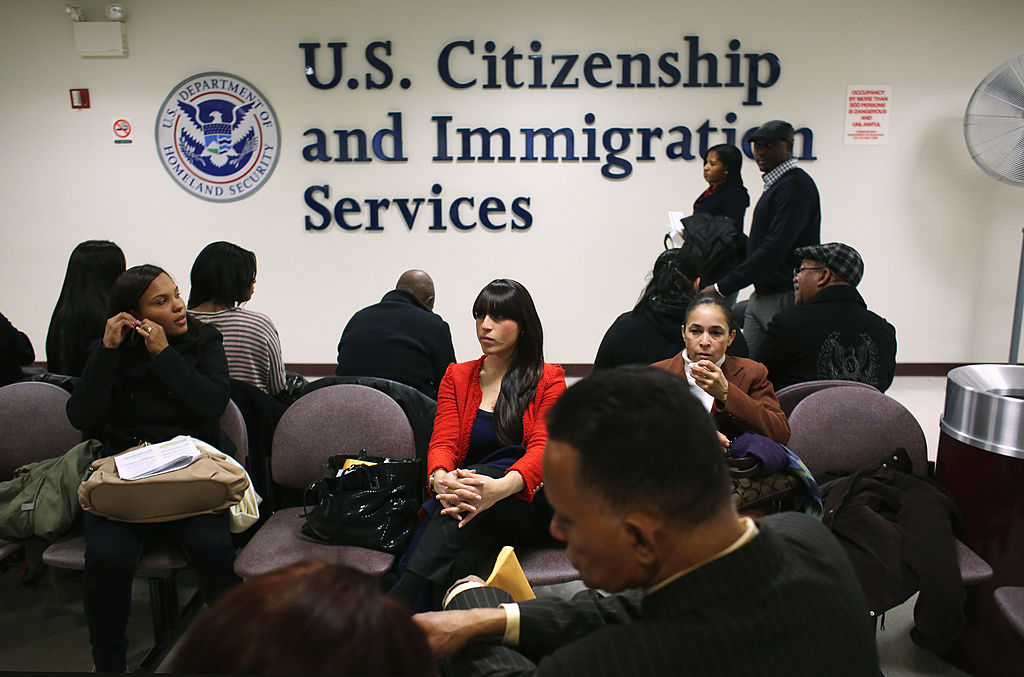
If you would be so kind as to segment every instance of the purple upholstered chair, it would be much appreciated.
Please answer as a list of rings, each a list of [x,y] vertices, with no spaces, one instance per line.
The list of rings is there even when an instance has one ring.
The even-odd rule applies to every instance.
[[[776,391],[776,395],[783,411],[788,418],[798,403],[811,394],[827,388],[838,387],[855,387],[866,388],[878,392],[874,386],[854,381],[842,380],[825,380],[810,381],[792,384]]]
[[[411,426],[399,405],[384,393],[366,386],[343,384],[318,389],[305,395],[292,404],[279,421],[272,445],[271,472],[275,483],[302,490],[324,474],[329,456],[339,454],[357,454],[364,448],[371,455],[400,459],[415,459],[415,447]],[[380,577],[390,570],[394,559],[392,555],[362,548],[318,543],[300,535],[303,507],[280,509],[263,525],[239,554],[235,563],[235,572],[243,578],[249,578],[307,559],[346,564]]]
[[[58,386],[42,382],[18,382],[0,388],[0,410],[3,414],[0,418],[0,482],[12,479],[15,469],[25,464],[62,455],[82,440],[81,433],[69,423],[66,413],[66,403],[70,396],[68,392]]]
[[[1010,624],[1020,636],[1024,638],[1024,586],[1004,586],[996,589],[994,595],[996,605],[1004,615]]]
[[[927,477],[928,469],[926,439],[916,418],[898,401],[869,386],[862,388],[837,387],[824,389],[809,395],[796,406],[789,418],[792,433],[787,446],[801,458],[815,477],[819,478],[827,471],[855,471],[878,461],[883,454],[901,447],[906,450],[911,460],[914,474]],[[965,585],[973,585],[989,580],[993,574],[991,567],[958,539],[957,546],[962,580]]]
[[[42,382],[17,382],[0,388],[0,458],[0,481],[11,480],[17,467],[30,463],[60,456],[81,441],[81,433],[69,423],[66,413],[66,403],[70,396],[68,392],[58,386]],[[21,551],[21,544],[0,542],[0,563]]]

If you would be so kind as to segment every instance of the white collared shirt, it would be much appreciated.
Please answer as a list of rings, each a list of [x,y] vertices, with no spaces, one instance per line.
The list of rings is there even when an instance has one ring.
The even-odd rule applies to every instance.
[[[682,353],[684,364],[684,375],[691,392],[698,398],[706,410],[710,412],[714,402],[714,397],[697,385],[690,372],[690,368],[694,361],[689,358],[684,347]],[[715,363],[720,369],[724,362],[725,354]]]

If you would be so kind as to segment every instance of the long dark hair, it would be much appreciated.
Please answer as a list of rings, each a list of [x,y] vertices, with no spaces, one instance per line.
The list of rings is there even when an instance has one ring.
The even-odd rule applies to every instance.
[[[102,337],[108,313],[111,286],[126,267],[124,252],[114,243],[106,240],[88,240],[77,245],[70,255],[62,287],[50,321],[46,341],[47,368],[52,372],[80,376],[88,357],[88,349],[91,342]]]
[[[693,288],[693,282],[700,274],[694,272],[700,267],[692,252],[692,248],[686,248],[684,243],[684,247],[665,250],[660,253],[654,264],[649,281],[634,307],[634,313],[640,312],[644,307],[659,306],[683,309],[696,294]]]
[[[733,145],[727,144],[721,144],[710,147],[705,155],[705,160],[708,153],[715,152],[719,159],[723,164],[727,171],[725,179],[725,183],[732,183],[743,187],[743,182],[741,173],[742,159],[742,154],[739,148]]]
[[[228,591],[194,623],[170,667],[174,673],[250,674],[399,675],[426,677],[434,674],[434,662],[424,635],[401,604],[383,594],[376,578],[343,565],[307,561],[252,578]]]
[[[187,308],[192,309],[206,302],[211,301],[230,308],[249,299],[250,288],[256,277],[257,270],[255,253],[223,240],[207,245],[196,258],[191,269],[190,278],[191,284]]]
[[[527,407],[534,398],[537,386],[543,373],[543,332],[541,322],[531,296],[524,286],[515,280],[495,279],[482,289],[473,304],[473,318],[478,319],[490,314],[492,318],[513,319],[519,324],[519,335],[511,357],[509,370],[503,377],[494,412],[495,429],[499,441],[504,444],[520,444],[523,440],[522,416]]]

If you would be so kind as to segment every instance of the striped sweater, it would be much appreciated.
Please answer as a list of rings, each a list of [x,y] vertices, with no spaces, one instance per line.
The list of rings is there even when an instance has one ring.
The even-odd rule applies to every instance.
[[[203,322],[214,326],[221,332],[231,378],[251,384],[272,395],[281,391],[285,385],[285,372],[278,332],[269,317],[261,313],[240,307],[214,312],[201,312],[190,310],[189,314]]]

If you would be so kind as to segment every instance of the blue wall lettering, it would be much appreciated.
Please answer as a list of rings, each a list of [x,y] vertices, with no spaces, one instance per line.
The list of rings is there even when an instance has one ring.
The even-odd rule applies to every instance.
[[[365,58],[370,67],[376,69],[384,78],[379,82],[373,79],[372,74],[368,72],[365,77],[365,84],[367,89],[385,89],[393,82],[393,71],[389,64],[378,56],[378,51],[382,50],[387,56],[391,56],[391,40],[371,42],[366,48],[365,53]]]
[[[506,202],[497,196],[488,196],[478,201],[474,196],[457,196],[446,205],[441,195],[443,187],[435,183],[431,188],[432,198],[368,198],[361,200],[347,196],[340,198],[330,205],[330,185],[311,185],[304,191],[304,201],[312,213],[304,216],[305,230],[324,230],[334,222],[344,231],[382,231],[386,228],[385,219],[390,218],[392,223],[402,223],[411,232],[420,220],[421,208],[426,201],[430,203],[426,229],[430,231],[445,231],[450,226],[459,231],[472,231],[479,225],[486,231],[520,231],[529,230],[534,220],[529,210],[530,197],[520,196],[513,199],[511,205],[512,218],[508,218]],[[388,218],[389,208],[397,206],[397,214],[392,209]]]
[[[333,158],[328,147],[329,143],[327,134],[322,129],[312,128],[303,132],[303,136],[313,138],[312,142],[308,143],[301,151],[303,159],[309,162],[371,162],[373,158],[368,155],[368,142],[367,133],[360,129],[347,130],[337,129],[332,131],[337,140],[337,151]],[[386,162],[404,162],[408,160],[403,154],[402,113],[392,112],[387,115],[391,118],[391,126],[381,128],[372,136],[372,149],[374,157],[378,160]]]
[[[595,51],[588,54],[556,53],[545,56],[540,40],[531,40],[528,55],[514,45],[502,46],[491,40],[485,42],[481,53],[477,55],[475,39],[454,40],[444,45],[438,54],[437,71],[441,81],[452,88],[463,89],[478,86],[483,89],[520,88],[536,89],[551,88],[579,88],[581,78],[590,87],[601,89],[613,86],[622,89],[681,87],[746,87],[746,97],[741,104],[745,106],[760,106],[759,90],[775,86],[781,75],[781,65],[777,56],[770,52],[739,53],[741,42],[734,38],[729,41],[727,51],[720,55],[710,51],[701,51],[699,35],[685,35],[685,65],[680,65],[680,51],[669,50],[653,55],[645,51],[614,54],[618,64],[605,52]],[[746,74],[742,67],[743,60],[747,61]]]
[[[476,84],[476,79],[465,81],[461,81],[455,80],[451,74],[450,65],[451,53],[457,48],[466,49],[470,54],[474,54],[474,44],[472,40],[461,40],[451,42],[443,47],[438,57],[438,73],[443,82],[449,86],[459,89],[471,87]]]
[[[316,50],[322,45],[318,43],[300,43],[299,46],[304,52],[306,80],[314,87],[320,89],[331,89],[338,85],[342,77],[342,52],[347,45],[347,42],[330,42],[326,45],[332,50],[333,64],[332,79],[325,84],[321,82],[316,75]]]
[[[666,50],[563,52],[545,52],[543,42],[533,38],[525,49],[515,43],[491,39],[478,43],[474,38],[454,39],[442,45],[437,55],[437,75],[443,84],[458,91],[477,87],[483,90],[576,89],[733,88],[742,90],[740,106],[762,106],[764,92],[780,82],[782,71],[780,57],[769,51],[741,51],[742,41],[732,37],[723,49],[701,42],[700,35],[684,35]],[[579,126],[549,124],[518,128],[518,135],[504,125],[482,126],[457,121],[455,112],[430,115],[434,140],[433,163],[523,162],[598,163],[602,178],[617,181],[630,177],[639,165],[659,159],[691,161],[703,158],[712,144],[736,144],[752,159],[749,136],[763,120],[752,120],[737,130],[738,113],[728,110],[719,121],[708,118],[695,125],[665,125],[599,126],[594,112],[587,112]],[[339,197],[332,200],[330,184],[308,185],[303,196],[308,211],[303,220],[305,230],[322,231],[335,223],[341,231],[382,231],[389,225],[403,224],[407,230],[508,232],[529,230],[534,222],[530,196],[519,196],[508,200],[496,196],[444,195],[440,183],[432,184],[427,197]],[[301,42],[306,80],[316,90],[333,90],[343,83],[339,96],[352,96],[343,90],[387,90],[397,82],[402,90],[413,86],[409,77],[396,77],[403,55],[388,38],[365,42],[362,67],[345,59],[346,41],[326,42],[327,56],[322,55],[320,42]],[[378,129],[312,127],[304,131],[301,158],[310,163],[353,164],[405,162],[402,112],[387,112],[388,122]],[[813,131],[808,127],[797,128],[793,157],[813,162]]]

